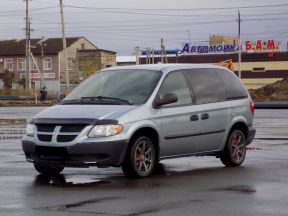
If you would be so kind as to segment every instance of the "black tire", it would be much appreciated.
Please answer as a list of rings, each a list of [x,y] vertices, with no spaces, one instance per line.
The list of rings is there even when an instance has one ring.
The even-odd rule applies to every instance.
[[[239,166],[244,162],[246,154],[246,147],[247,145],[245,136],[241,130],[235,129],[237,130],[234,130],[230,133],[228,138],[224,149],[220,157],[221,160],[224,165],[232,167]]]
[[[60,173],[64,170],[64,167],[57,167],[43,166],[38,164],[34,164],[35,169],[41,174],[46,175],[56,175]]]
[[[155,159],[156,155],[155,152],[155,148],[152,142],[148,137],[144,136],[141,136],[131,141],[131,145],[130,145],[126,154],[125,159],[122,165],[122,169],[125,176],[129,178],[144,178],[150,176],[154,169],[155,165]]]

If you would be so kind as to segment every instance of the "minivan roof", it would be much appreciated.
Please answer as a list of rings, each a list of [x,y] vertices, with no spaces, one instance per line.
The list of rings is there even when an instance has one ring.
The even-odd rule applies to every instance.
[[[107,68],[101,71],[106,71],[117,70],[121,69],[122,70],[140,69],[147,70],[155,70],[159,71],[168,72],[181,69],[200,68],[219,68],[228,70],[227,69],[227,68],[220,66],[212,64],[145,64],[141,65],[137,65],[125,66],[120,66]]]

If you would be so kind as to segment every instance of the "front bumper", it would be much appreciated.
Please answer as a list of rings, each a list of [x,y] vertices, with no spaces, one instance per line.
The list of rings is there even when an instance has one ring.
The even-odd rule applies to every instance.
[[[40,146],[30,141],[22,140],[22,147],[27,161],[43,165],[70,167],[78,167],[101,166],[120,166],[124,159],[127,149],[128,145],[128,141],[118,141],[90,143],[81,143],[66,147],[44,146]]]
[[[254,127],[250,126],[248,130],[247,141],[247,145],[248,145],[252,142],[254,138],[256,133],[256,129]]]

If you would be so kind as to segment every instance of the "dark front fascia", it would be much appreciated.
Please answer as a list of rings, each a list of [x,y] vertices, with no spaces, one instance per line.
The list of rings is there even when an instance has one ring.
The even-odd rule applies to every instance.
[[[120,166],[124,159],[127,150],[128,142],[129,141],[96,142],[98,143],[81,143],[70,146],[65,147],[45,146],[41,146],[37,145],[33,142],[25,140],[22,140],[22,147],[26,157],[27,161],[43,165],[53,165],[67,167],[78,167],[101,166]]]

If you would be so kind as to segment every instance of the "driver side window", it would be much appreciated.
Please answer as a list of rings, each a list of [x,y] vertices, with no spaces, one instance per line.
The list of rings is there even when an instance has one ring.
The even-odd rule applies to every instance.
[[[168,93],[172,93],[176,94],[178,98],[177,102],[171,104],[163,105],[163,107],[183,106],[186,105],[192,104],[192,100],[189,87],[188,86],[185,78],[182,72],[180,71],[176,71],[178,72],[173,72],[168,74],[165,78],[158,92],[158,96],[162,99],[164,95]]]

